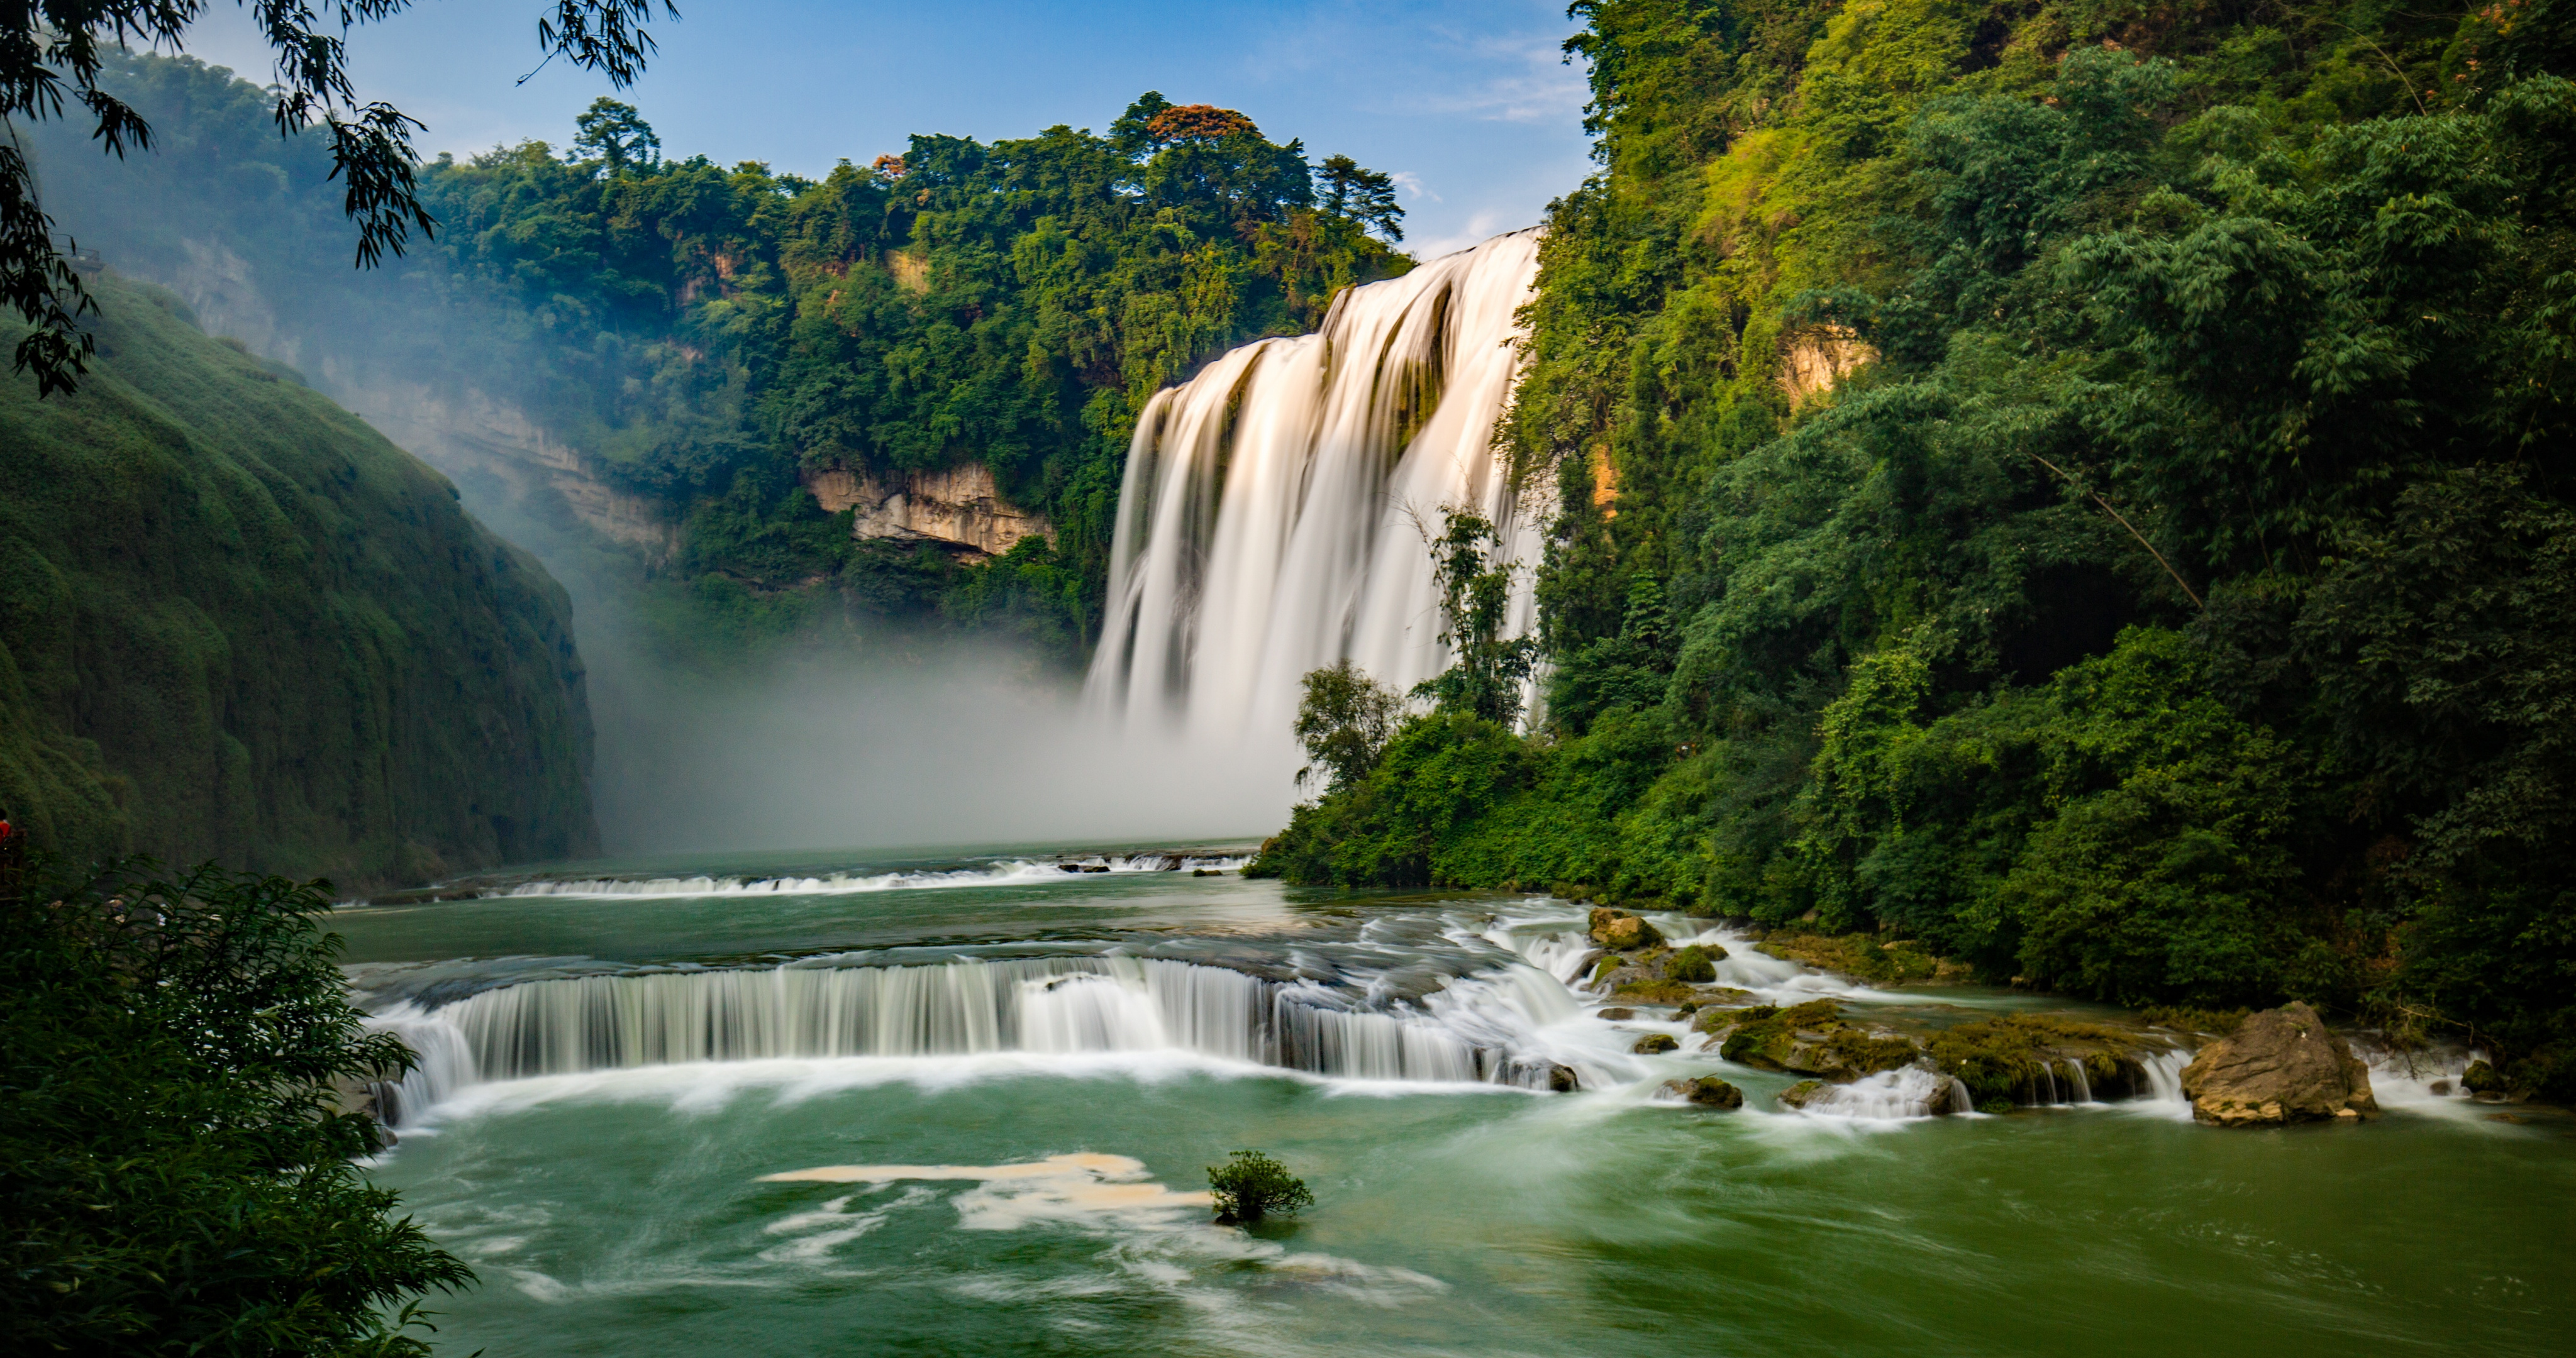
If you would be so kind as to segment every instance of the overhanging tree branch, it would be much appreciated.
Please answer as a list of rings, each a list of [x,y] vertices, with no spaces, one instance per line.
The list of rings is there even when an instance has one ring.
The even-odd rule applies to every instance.
[[[14,349],[15,370],[34,374],[41,396],[74,390],[96,346],[79,321],[97,309],[53,238],[53,220],[41,210],[33,170],[17,141],[17,123],[63,117],[68,93],[94,120],[93,138],[111,155],[152,148],[153,129],[135,109],[98,86],[106,47],[182,51],[187,29],[206,13],[209,0],[14,0],[0,24],[0,123],[8,137],[0,152],[0,297],[34,328]],[[425,126],[384,102],[360,102],[347,66],[347,35],[358,25],[382,21],[410,8],[408,0],[242,0],[271,49],[278,91],[273,116],[281,138],[324,127],[332,143],[333,177],[345,183],[344,210],[359,229],[354,261],[362,269],[403,254],[414,230],[432,237],[438,224],[419,201],[411,133]],[[640,77],[657,46],[644,25],[654,17],[657,0],[556,0],[537,33],[550,61],[557,54],[624,87]],[[674,0],[658,0],[663,16],[678,18]]]
[[[2066,480],[2071,487],[2090,498],[2133,536],[2168,573],[2197,607],[2206,610],[2206,604],[2163,555],[2123,516],[2103,497],[2084,486],[2063,469],[2033,452],[2034,460]]]

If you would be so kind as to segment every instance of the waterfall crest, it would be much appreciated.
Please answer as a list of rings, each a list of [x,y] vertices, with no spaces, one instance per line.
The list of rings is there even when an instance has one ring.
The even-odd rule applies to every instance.
[[[1455,978],[1420,1002],[1377,1003],[1322,983],[1270,980],[1233,969],[1166,959],[1109,956],[964,959],[926,966],[788,966],[567,977],[503,986],[428,1010],[402,1003],[376,1017],[421,1054],[419,1069],[379,1088],[379,1103],[397,1123],[470,1084],[649,1065],[791,1058],[962,1056],[996,1052],[1081,1053],[1175,1051],[1338,1078],[1498,1083],[1546,1089],[1556,1064],[1535,1053],[1534,1030],[1576,1012],[1561,986],[1523,967]]]
[[[1520,509],[1492,436],[1519,370],[1517,310],[1532,296],[1540,233],[1530,228],[1424,264],[1402,277],[1345,291],[1317,334],[1260,341],[1226,353],[1187,383],[1156,394],[1139,419],[1125,472],[1113,546],[1108,611],[1086,686],[1091,703],[1132,723],[1175,724],[1194,740],[1286,729],[1307,671],[1348,658],[1383,682],[1406,688],[1447,666],[1425,531],[1438,532],[1444,507],[1473,506],[1501,529],[1504,558],[1528,565],[1538,560],[1540,523]],[[1532,581],[1525,570],[1516,582],[1509,629],[1524,634],[1535,620]]]

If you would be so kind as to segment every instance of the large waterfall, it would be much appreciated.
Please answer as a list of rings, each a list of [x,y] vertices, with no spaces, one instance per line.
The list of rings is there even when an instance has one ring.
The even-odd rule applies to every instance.
[[[1177,724],[1194,740],[1286,729],[1305,672],[1348,658],[1382,681],[1409,687],[1447,665],[1425,532],[1438,533],[1446,508],[1472,507],[1502,528],[1504,556],[1526,565],[1537,560],[1539,524],[1519,506],[1492,437],[1518,371],[1518,310],[1532,296],[1539,233],[1532,228],[1421,265],[1405,276],[1344,292],[1318,333],[1243,345],[1148,403],[1133,438],[1116,525],[1108,612],[1087,685],[1093,702],[1132,721]],[[1517,580],[1510,627],[1525,632],[1535,615],[1527,570]]]

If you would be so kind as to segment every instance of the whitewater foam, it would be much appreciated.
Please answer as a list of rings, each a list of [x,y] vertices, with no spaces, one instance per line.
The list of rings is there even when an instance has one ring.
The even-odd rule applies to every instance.
[[[994,886],[1077,880],[1086,875],[1191,871],[1237,871],[1249,861],[1248,856],[1137,854],[1054,860],[1013,859],[973,868],[769,877],[701,876],[640,879],[608,878],[533,880],[494,887],[476,894],[478,899],[639,899],[808,896]]]

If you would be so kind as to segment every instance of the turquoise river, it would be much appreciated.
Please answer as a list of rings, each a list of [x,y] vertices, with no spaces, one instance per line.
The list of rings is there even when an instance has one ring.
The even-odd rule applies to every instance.
[[[2239,1133],[2197,1128],[2159,1070],[2159,1096],[1935,1118],[1892,1076],[1815,1113],[1777,1107],[1788,1078],[1726,1064],[1662,1010],[1606,1021],[1583,989],[1582,911],[1548,897],[1315,893],[1239,878],[1225,848],[635,862],[470,884],[334,913],[358,994],[423,1053],[423,1069],[387,1094],[401,1140],[370,1169],[481,1282],[433,1303],[440,1352],[496,1355],[2031,1355],[2566,1354],[2576,1351],[2576,1119],[2542,1108],[2500,1110],[2432,1092],[2460,1054],[2377,1066],[2378,1123]],[[1719,980],[1778,1000],[1839,996],[1849,1012],[1930,1022],[2065,1002],[1977,989],[1867,990],[1766,957],[1735,938]],[[1210,1225],[1204,1169],[1239,1147],[1268,1151],[1310,1183],[1314,1208],[1250,1229]],[[1662,1080],[1708,1071],[1747,1091],[1743,1112],[1707,1112],[1657,1099]],[[1655,916],[1669,934],[1729,942],[1705,922]],[[1673,1054],[1632,1053],[1653,1032],[1683,1039]]]

